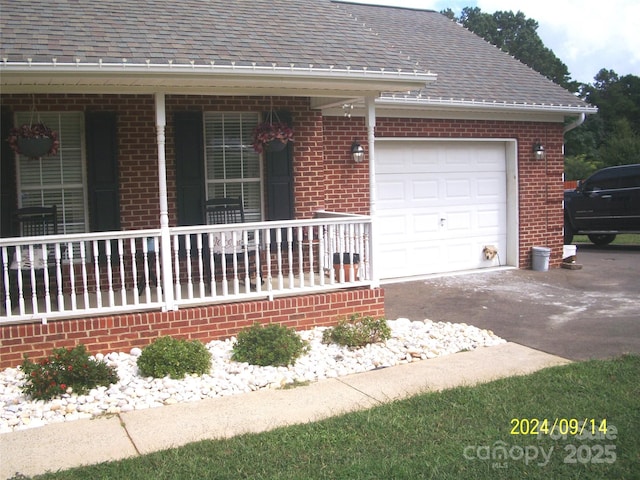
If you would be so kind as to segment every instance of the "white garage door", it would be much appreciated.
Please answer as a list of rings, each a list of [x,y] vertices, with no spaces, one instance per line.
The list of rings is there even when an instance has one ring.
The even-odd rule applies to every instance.
[[[496,245],[500,252],[505,252],[507,228],[506,188],[506,147],[504,142],[446,141],[380,141],[376,142],[377,227],[378,251],[375,262],[379,278],[386,279],[481,268],[497,265],[498,260],[486,261],[481,251],[485,245]]]

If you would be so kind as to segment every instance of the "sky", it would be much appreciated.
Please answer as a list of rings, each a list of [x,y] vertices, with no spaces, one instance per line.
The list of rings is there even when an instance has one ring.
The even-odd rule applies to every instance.
[[[551,49],[555,54],[568,68],[571,79],[584,83],[593,83],[595,75],[603,68],[614,71],[620,76],[631,74],[640,77],[640,0],[609,0],[605,2],[598,0],[350,0],[360,3],[398,6],[439,11],[450,8],[458,15],[464,7],[479,7],[483,13],[492,14],[497,11],[522,11],[527,18],[536,20],[539,25],[537,32],[546,47]]]

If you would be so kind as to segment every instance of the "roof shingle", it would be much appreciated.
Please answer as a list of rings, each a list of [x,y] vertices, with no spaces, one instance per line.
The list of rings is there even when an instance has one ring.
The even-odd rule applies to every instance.
[[[7,15],[11,2],[2,0],[1,39],[2,56],[12,61],[50,61],[53,56],[60,62],[73,62],[78,58],[83,62],[120,62],[124,57],[131,63],[144,63],[147,59],[157,64],[166,62],[208,64],[212,61],[227,63],[288,66],[293,63],[300,67],[312,64],[319,67],[354,68],[399,68],[413,70],[415,64],[402,57],[396,49],[391,48],[335,4],[325,0],[183,0],[179,2],[163,0],[138,0],[131,2],[116,0],[86,1],[60,0],[54,1],[30,0],[29,15]]]
[[[439,13],[431,11],[342,3],[342,7],[375,31],[388,44],[399,45],[402,53],[408,56],[422,68],[438,74],[437,81],[427,86],[421,95],[436,99],[471,100],[495,102],[585,106],[584,102],[571,93],[473,33]]]
[[[429,84],[421,93],[424,97],[458,101],[463,100],[540,105],[549,104],[585,107],[585,103],[572,94],[444,16],[434,11],[367,5],[328,0],[150,0],[123,2],[119,0],[55,0],[29,0],[29,15],[10,15],[16,4],[10,0],[0,0],[3,13],[0,17],[0,56],[10,62],[51,62],[54,57],[58,63],[89,62],[117,63],[125,60],[131,64],[187,64],[208,65],[212,63],[243,66],[288,66],[345,69],[349,68],[374,71],[432,72],[438,75],[437,82]]]

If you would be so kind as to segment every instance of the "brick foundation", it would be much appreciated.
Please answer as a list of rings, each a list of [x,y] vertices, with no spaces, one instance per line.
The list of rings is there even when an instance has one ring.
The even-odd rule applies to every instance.
[[[277,323],[300,330],[336,324],[340,318],[355,313],[379,317],[384,316],[384,292],[381,288],[373,289],[364,288],[320,294],[282,298],[271,301],[259,301],[198,307],[169,312],[149,312],[125,315],[52,321],[45,325],[38,323],[0,326],[2,348],[0,359],[0,369],[18,366],[27,353],[32,360],[48,356],[53,348],[70,347],[83,343],[90,353],[128,352],[132,347],[143,347],[149,344],[156,338],[168,335],[179,338],[200,340],[204,342],[231,337],[244,328],[258,322],[262,324]]]

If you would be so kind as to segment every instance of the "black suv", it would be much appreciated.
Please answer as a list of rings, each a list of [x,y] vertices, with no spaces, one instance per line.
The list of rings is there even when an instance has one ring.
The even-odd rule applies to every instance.
[[[605,168],[596,172],[584,181],[579,183],[575,190],[565,190],[564,195],[564,244],[570,244],[575,234],[587,234],[590,240],[597,245],[606,245],[613,241],[618,233],[640,233],[640,164],[632,164]]]

